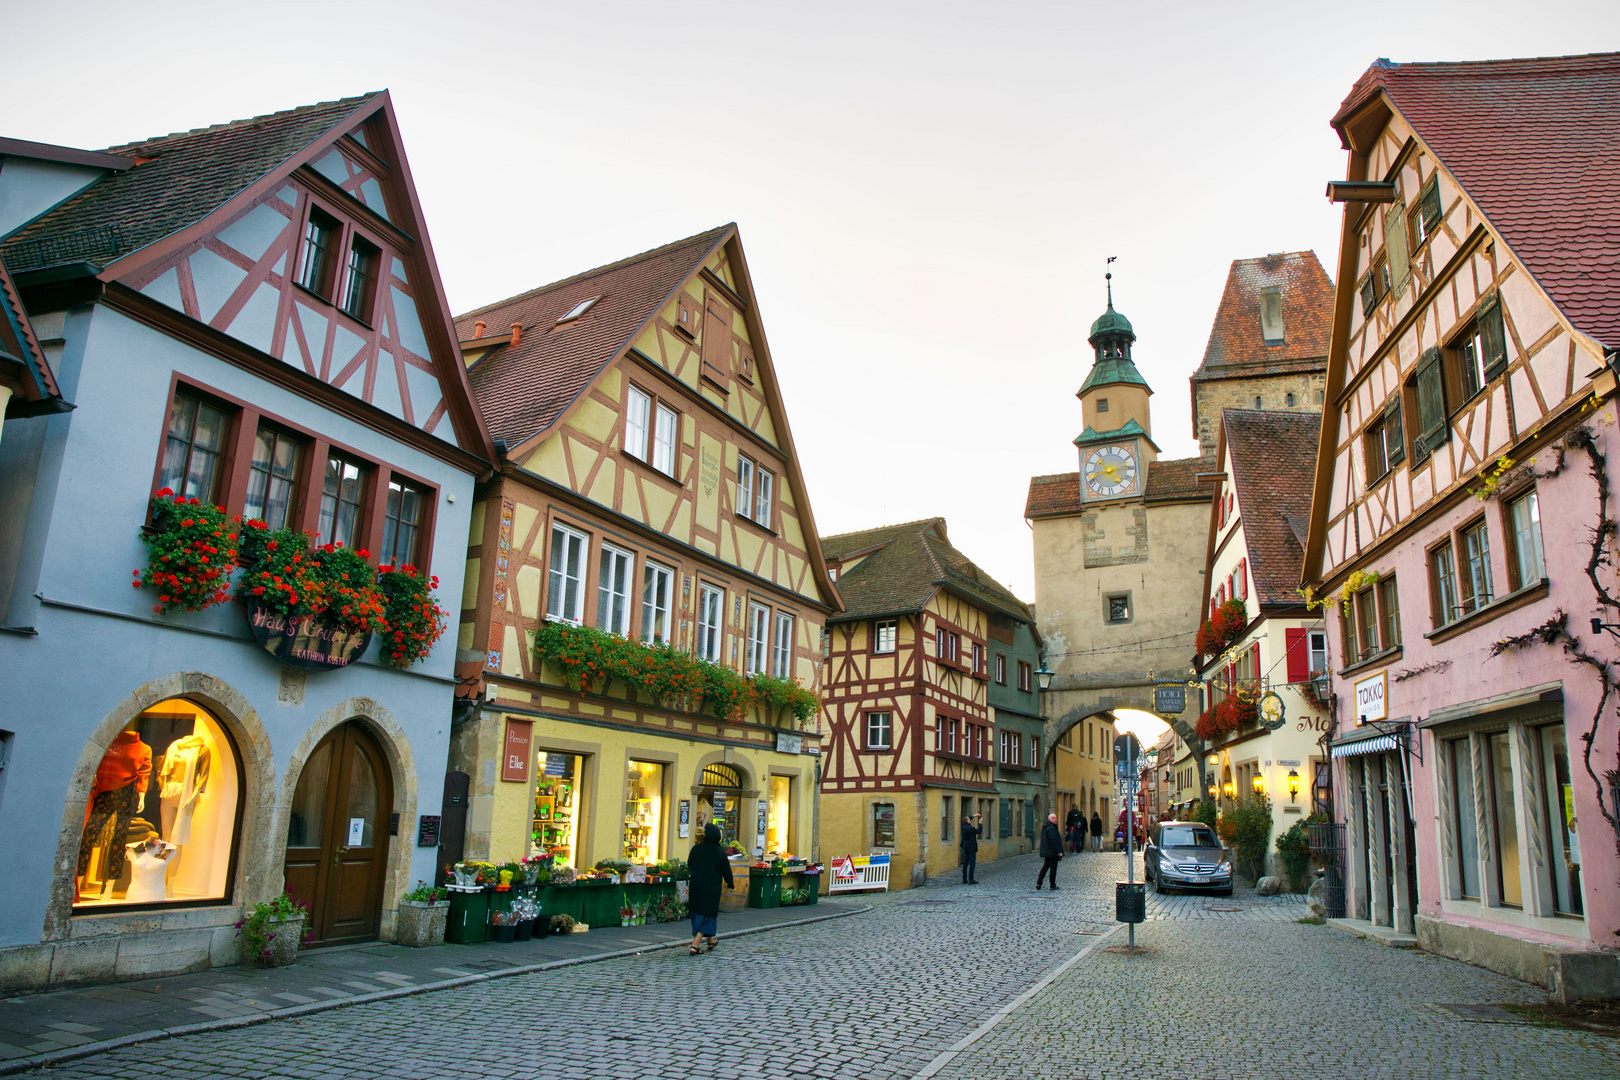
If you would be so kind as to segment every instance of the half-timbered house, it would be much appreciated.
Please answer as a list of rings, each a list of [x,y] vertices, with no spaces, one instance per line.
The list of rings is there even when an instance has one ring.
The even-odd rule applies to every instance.
[[[1580,658],[1612,663],[1615,604],[1610,481],[1615,472],[1615,358],[1620,336],[1616,160],[1596,149],[1620,138],[1620,53],[1602,55],[1465,63],[1374,64],[1356,83],[1332,121],[1348,153],[1346,179],[1329,185],[1329,195],[1345,203],[1330,367],[1304,575],[1318,597],[1338,602],[1327,622],[1333,670],[1335,811],[1345,828],[1349,915],[1416,937],[1419,945],[1542,983],[1563,997],[1620,992],[1613,948],[1620,925],[1616,768],[1620,737],[1608,682]]]
[[[465,856],[505,861],[536,855],[581,868],[605,859],[641,863],[682,857],[712,819],[744,853],[814,854],[818,714],[814,708],[823,620],[840,605],[827,573],[737,228],[728,225],[467,313],[457,319],[471,382],[501,454],[498,474],[477,494],[460,628],[464,699],[453,735],[452,761],[469,787]],[[726,698],[725,681],[747,679],[748,693]]]
[[[390,100],[378,93],[122,145],[99,153],[0,141],[0,204],[21,219],[4,222],[5,306],[21,301],[68,412],[41,410],[42,387],[22,388],[30,409],[9,413],[0,452],[0,663],[6,688],[3,816],[14,863],[0,886],[0,969],[7,989],[143,976],[235,963],[243,910],[288,890],[311,906],[309,929],[316,944],[390,938],[399,895],[433,871],[437,852],[418,843],[418,811],[439,811],[453,679],[454,644],[446,638],[414,664],[316,620],[279,631],[232,601],[186,612],[130,574],[150,568],[142,534],[158,542],[220,506],[230,531],[255,518],[392,565],[442,573],[438,602],[456,610],[473,487],[492,452],[472,401]],[[171,515],[148,509],[164,488],[203,505]]]
[[[994,639],[1009,640],[1016,627],[1033,623],[1027,607],[950,544],[942,517],[823,538],[822,544],[846,609],[828,618],[827,666],[823,682],[824,717],[821,839],[827,855],[887,853],[892,856],[891,888],[910,888],[957,865],[957,828],[967,812],[981,813],[988,837],[1024,837],[1047,812],[1048,798],[1009,793],[1004,800],[995,773],[999,741],[1019,740],[1018,760],[1032,748],[1021,724],[1010,720],[998,730],[992,723],[987,693]]]

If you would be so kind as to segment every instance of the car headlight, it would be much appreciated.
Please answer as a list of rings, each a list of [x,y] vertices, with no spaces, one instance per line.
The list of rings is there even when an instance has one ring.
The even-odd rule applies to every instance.
[[[1222,861],[1217,867],[1217,873],[1230,873],[1232,870],[1232,864],[1228,861]]]

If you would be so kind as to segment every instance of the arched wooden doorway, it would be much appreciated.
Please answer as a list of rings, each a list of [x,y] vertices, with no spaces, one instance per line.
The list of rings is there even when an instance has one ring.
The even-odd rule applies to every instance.
[[[720,826],[724,843],[741,845],[739,838],[746,830],[740,827],[741,804],[745,789],[746,776],[736,765],[728,763],[713,763],[703,767],[697,790],[698,839],[702,837],[702,826],[712,821]]]
[[[311,753],[300,775],[290,812],[284,871],[287,891],[309,905],[311,945],[334,945],[375,939],[379,929],[393,795],[388,763],[375,739],[360,722],[350,720],[331,731]]]

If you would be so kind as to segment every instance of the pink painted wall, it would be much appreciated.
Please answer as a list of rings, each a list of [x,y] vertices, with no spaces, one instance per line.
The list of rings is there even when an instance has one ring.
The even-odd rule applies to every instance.
[[[1357,564],[1386,578],[1394,572],[1399,583],[1403,648],[1400,658],[1389,666],[1388,718],[1421,721],[1438,708],[1508,693],[1541,683],[1562,682],[1563,706],[1581,854],[1585,931],[1577,920],[1558,920],[1558,929],[1596,944],[1620,948],[1620,864],[1613,832],[1599,811],[1599,793],[1584,764],[1582,734],[1588,732],[1601,689],[1591,671],[1570,663],[1558,646],[1535,645],[1490,658],[1491,643],[1538,626],[1560,609],[1569,614],[1568,628],[1593,654],[1614,656],[1618,645],[1611,635],[1592,636],[1588,620],[1598,613],[1615,622],[1614,612],[1599,612],[1585,568],[1591,553],[1589,536],[1598,519],[1597,491],[1584,453],[1570,453],[1563,473],[1537,482],[1548,597],[1478,625],[1437,645],[1423,637],[1431,628],[1426,548],[1484,510],[1489,523],[1493,581],[1498,598],[1509,590],[1501,502],[1470,499],[1416,529],[1395,549],[1378,559]],[[1422,765],[1412,758],[1420,914],[1443,918],[1435,771],[1439,756],[1432,734],[1424,732]],[[1610,517],[1620,514],[1620,437],[1616,433],[1616,404],[1611,402],[1586,418],[1608,463],[1611,489]],[[1615,767],[1616,719],[1611,702],[1598,729],[1591,765],[1598,776]],[[1352,680],[1371,671],[1335,679],[1340,736],[1353,729]],[[1329,609],[1328,627],[1335,668],[1346,654],[1336,609]],[[1437,661],[1451,661],[1450,668],[1394,682],[1396,672],[1420,668]],[[1527,937],[1544,936],[1489,919],[1483,925]],[[1551,468],[1555,454],[1545,449],[1536,457],[1537,470]],[[1612,568],[1600,572],[1609,591],[1620,591]],[[1344,792],[1342,761],[1336,770],[1336,791]]]

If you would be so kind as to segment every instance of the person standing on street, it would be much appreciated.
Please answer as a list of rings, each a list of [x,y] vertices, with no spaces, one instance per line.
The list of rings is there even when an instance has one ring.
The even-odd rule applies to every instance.
[[[961,824],[959,844],[963,879],[963,884],[976,884],[976,858],[982,815],[978,814],[968,815],[964,814]]]
[[[1093,850],[1098,852],[1102,850],[1103,823],[1099,813],[1094,810],[1091,816],[1090,825]]]
[[[1039,842],[1039,853],[1044,861],[1036,885],[1037,892],[1041,889],[1043,880],[1049,879],[1051,889],[1055,892],[1058,888],[1056,881],[1056,868],[1063,855],[1063,843],[1056,813],[1050,813],[1041,832]]]
[[[717,919],[721,898],[721,886],[735,888],[729,861],[721,845],[722,833],[716,824],[710,822],[704,826],[702,840],[693,846],[689,855],[689,905],[694,933],[689,949],[690,956],[713,950],[717,942]],[[700,947],[706,939],[706,947]]]
[[[1085,845],[1086,824],[1083,813],[1076,806],[1072,806],[1068,812],[1065,819],[1066,828],[1070,843],[1070,852],[1077,853],[1082,851]]]

